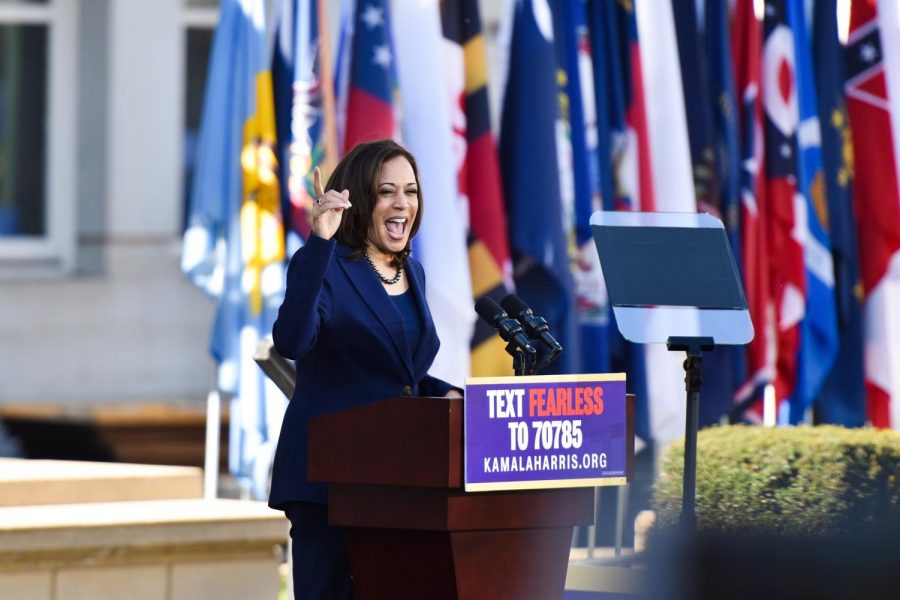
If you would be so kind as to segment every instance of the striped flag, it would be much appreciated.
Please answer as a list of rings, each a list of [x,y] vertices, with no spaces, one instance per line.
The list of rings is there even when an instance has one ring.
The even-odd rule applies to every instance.
[[[858,0],[852,3],[847,53],[847,102],[855,152],[854,204],[858,222],[861,270],[865,299],[865,370],[869,420],[876,427],[900,427],[900,194],[898,180],[900,152],[900,34],[898,30],[898,7],[894,1]]]
[[[775,372],[776,330],[774,299],[771,292],[769,274],[768,223],[769,219],[765,183],[762,99],[761,94],[762,62],[762,27],[754,12],[754,0],[737,0],[734,17],[732,47],[737,90],[741,139],[740,200],[741,226],[741,256],[744,285],[755,333],[754,338],[747,346],[747,381],[738,391],[732,419],[737,420],[752,406],[748,416],[756,420],[762,413],[762,387],[774,381]]]
[[[284,244],[275,149],[275,121],[266,43],[263,0],[224,0],[214,40],[197,152],[197,167],[191,191],[188,224],[183,247],[182,268],[194,283],[218,301],[210,351],[218,363],[218,388],[231,396],[229,446],[229,468],[243,486],[251,489],[257,498],[266,498],[271,461],[286,403],[283,393],[265,377],[251,357],[260,339],[270,333],[284,292]]]
[[[762,75],[762,93],[765,116],[766,194],[769,211],[768,232],[769,255],[778,258],[770,263],[770,288],[775,294],[777,329],[777,356],[775,385],[779,422],[789,422],[788,400],[795,392],[797,377],[797,358],[800,342],[800,324],[806,313],[806,283],[803,239],[796,234],[800,231],[798,220],[805,209],[805,201],[797,186],[797,136],[799,117],[794,38],[788,22],[785,0],[766,0],[765,6]]]
[[[799,121],[797,131],[797,193],[802,195],[802,202],[796,202],[795,209],[796,225],[794,235],[803,244],[806,296],[806,306],[803,319],[800,324],[800,341],[796,387],[790,399],[790,423],[799,423],[804,420],[806,411],[816,396],[837,355],[837,331],[833,264],[831,251],[830,228],[821,152],[821,135],[810,46],[807,34],[806,20],[801,0],[787,0],[787,21],[794,39],[795,80]]]
[[[472,308],[472,294],[466,242],[466,205],[458,190],[455,165],[461,164],[453,129],[453,114],[460,109],[450,94],[445,79],[448,69],[438,0],[421,0],[417,2],[395,2],[391,27],[405,33],[396,39],[399,86],[403,108],[402,132],[407,146],[416,158],[423,186],[423,218],[412,250],[428,272],[427,298],[441,344],[440,349],[429,371],[433,376],[462,385],[470,371],[470,347],[476,316]]]
[[[816,422],[862,427],[866,419],[864,383],[862,326],[862,284],[860,279],[858,247],[852,201],[853,167],[853,148],[844,92],[845,70],[845,50],[838,38],[836,0],[819,0],[814,6],[813,54],[817,88],[817,96],[822,134],[822,157],[831,228],[832,251],[835,277],[839,340],[839,350],[833,367],[822,386],[816,401]]]
[[[330,63],[330,50],[327,40],[327,20],[323,0],[282,0],[276,10],[276,37],[273,54],[272,71],[278,143],[279,175],[281,183],[281,202],[289,257],[307,239],[309,232],[307,213],[311,208],[314,195],[312,177],[315,167],[319,166],[327,176],[336,164],[337,147],[334,119],[333,81]]]
[[[452,123],[455,136],[455,162],[458,190],[468,209],[468,257],[473,298],[491,297],[498,302],[512,291],[512,268],[497,151],[491,129],[484,41],[477,0],[443,0],[440,4],[442,27],[447,63],[446,79],[452,99]],[[505,351],[505,344],[492,327],[482,320],[477,320],[471,342],[471,372],[473,376],[512,375],[511,359]]]

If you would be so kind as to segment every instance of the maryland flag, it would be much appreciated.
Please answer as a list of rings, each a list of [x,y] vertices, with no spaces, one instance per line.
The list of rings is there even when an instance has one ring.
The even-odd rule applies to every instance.
[[[190,197],[189,221],[183,244],[182,268],[189,278],[218,302],[210,349],[218,365],[218,389],[230,397],[229,468],[241,484],[261,499],[268,495],[268,476],[286,401],[282,392],[266,378],[251,357],[261,337],[269,334],[283,296],[285,254],[275,150],[275,121],[265,33],[264,0],[222,0],[220,21],[214,39],[197,152],[197,166]]]
[[[448,44],[448,79],[455,88],[450,92],[455,97],[453,123],[458,143],[457,167],[459,192],[466,199],[469,215],[468,252],[474,300],[487,296],[498,302],[512,290],[510,253],[497,152],[491,129],[488,99],[485,53],[477,0],[445,0],[440,4],[443,35]],[[478,320],[472,342],[472,376],[512,375],[512,360],[504,351],[505,344],[488,324]]]

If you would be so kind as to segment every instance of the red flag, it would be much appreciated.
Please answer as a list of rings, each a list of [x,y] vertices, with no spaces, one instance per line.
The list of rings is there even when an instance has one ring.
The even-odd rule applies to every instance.
[[[343,153],[347,152],[360,142],[386,138],[397,138],[398,120],[395,113],[395,98],[397,94],[397,82],[394,45],[392,41],[389,2],[385,0],[358,0],[354,2],[353,23],[353,37],[350,43],[350,60],[345,132],[343,140]]]
[[[651,212],[655,210],[648,125],[646,112],[640,49],[635,12],[630,6],[626,10],[629,61],[631,73],[630,78],[632,84],[631,95],[631,100],[626,107],[626,121],[629,129],[633,131],[637,141],[637,158],[639,205],[634,208],[637,210]]]
[[[747,346],[747,366],[748,382],[738,391],[737,400],[746,406],[752,402],[755,414],[761,414],[761,406],[757,401],[762,387],[774,380],[774,346],[775,342],[774,307],[770,289],[766,199],[764,181],[764,149],[762,120],[761,77],[762,35],[761,24],[754,14],[753,0],[738,0],[735,12],[732,46],[736,86],[740,99],[739,103],[742,147],[741,152],[741,254],[745,290],[755,331],[754,340]]]
[[[896,58],[881,50],[890,47],[885,37],[891,34],[887,28],[879,30],[879,11],[890,7],[883,5],[877,8],[875,0],[857,0],[852,3],[847,54],[848,65],[847,100],[855,154],[854,202],[859,235],[861,271],[865,297],[865,366],[869,419],[875,427],[900,427],[900,349],[898,339],[900,335],[900,232],[900,203],[895,143],[892,134],[886,63]],[[893,98],[895,111],[900,98]],[[888,21],[896,29],[896,20]]]

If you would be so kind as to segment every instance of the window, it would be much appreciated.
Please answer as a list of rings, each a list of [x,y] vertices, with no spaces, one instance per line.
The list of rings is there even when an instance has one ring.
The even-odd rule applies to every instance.
[[[46,75],[47,71],[47,25],[0,24],[0,236],[43,236],[46,232],[46,198],[44,182],[47,103]]]
[[[74,150],[76,142],[75,85],[77,81],[75,32],[78,2],[71,0],[0,0],[0,262],[5,266],[9,260],[55,259],[64,270],[74,265]]]

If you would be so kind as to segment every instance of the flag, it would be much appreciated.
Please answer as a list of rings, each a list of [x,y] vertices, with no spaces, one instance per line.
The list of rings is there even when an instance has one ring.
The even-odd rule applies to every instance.
[[[312,176],[316,166],[320,167],[326,176],[334,167],[337,156],[337,147],[334,117],[333,81],[330,62],[330,50],[327,40],[327,20],[323,0],[281,0],[277,8],[272,71],[278,144],[279,179],[281,184],[281,203],[289,257],[307,239],[309,232],[307,213],[311,208],[314,197]]]
[[[860,278],[858,248],[852,202],[853,166],[853,149],[844,91],[844,49],[838,38],[836,0],[820,0],[814,5],[813,26],[813,53],[822,139],[822,158],[830,224],[835,283],[839,350],[833,367],[825,380],[815,401],[817,422],[838,424],[851,427],[864,425],[866,419],[862,335],[862,284]]]
[[[749,310],[754,326],[754,339],[747,345],[746,380],[738,391],[731,420],[738,420],[745,415],[752,420],[758,420],[762,413],[761,399],[763,387],[774,381],[776,332],[774,299],[771,292],[768,235],[769,214],[766,196],[762,101],[760,92],[762,75],[761,24],[754,11],[754,0],[738,0],[735,10],[732,45],[736,85],[740,100],[738,107],[741,138],[740,199],[741,231],[740,252],[743,281]]]
[[[338,68],[339,120],[342,126],[339,132],[340,141],[344,154],[361,142],[387,138],[399,139],[399,113],[396,64],[388,0],[350,0],[351,4],[346,4],[343,16]]]
[[[567,242],[563,222],[556,141],[559,112],[557,95],[552,16],[546,0],[517,0],[515,4],[500,136],[500,163],[513,253],[515,282],[519,296],[550,323],[551,330],[565,350],[548,371],[556,373],[571,373],[575,367],[575,358],[578,354],[575,331],[574,306]]]
[[[596,107],[596,161],[600,169],[597,176],[603,210],[653,210],[653,194],[640,53],[635,16],[632,5],[590,2],[587,7],[589,36],[591,52],[593,96]],[[608,358],[598,357],[598,360],[609,361],[609,370],[627,372],[627,392],[636,395],[636,435],[645,442],[652,439],[644,351],[644,347],[626,341],[618,331],[614,316],[610,310],[604,280],[597,264],[598,283],[586,290],[591,293],[587,306],[594,306],[598,319],[608,318],[606,342]],[[589,217],[593,207],[576,204],[577,236],[590,235]],[[590,350],[592,342],[584,326],[581,330],[585,356]],[[580,309],[583,298],[583,283],[576,277]]]
[[[803,239],[800,235],[805,205],[802,189],[798,191],[797,152],[797,135],[799,116],[794,38],[788,22],[785,0],[765,0],[764,39],[762,70],[762,92],[765,117],[766,194],[769,211],[769,255],[778,259],[770,262],[770,288],[775,294],[777,332],[777,356],[775,385],[779,422],[786,423],[790,419],[788,399],[796,392],[797,376],[797,358],[800,342],[800,324],[806,313],[806,283]]]
[[[731,41],[726,0],[705,0],[700,52],[702,56],[703,78],[707,85],[706,94],[710,116],[713,175],[706,180],[713,185],[708,201],[713,203],[724,223],[736,264],[741,266],[740,207],[740,146],[736,95],[731,50]],[[700,407],[700,426],[718,423],[723,415],[731,412],[736,393],[746,379],[746,350],[744,346],[720,346],[706,356],[703,365],[704,393],[705,398]],[[698,185],[697,161],[695,160],[694,183]],[[703,195],[698,193],[698,200],[703,200]]]
[[[650,143],[641,53],[638,32],[637,17],[632,2],[621,2],[616,4],[616,14],[621,34],[622,44],[621,59],[623,63],[622,79],[624,87],[625,117],[629,133],[634,141],[635,151],[632,192],[634,199],[632,210],[651,211],[656,210]]]
[[[699,210],[721,217],[718,176],[715,161],[714,137],[712,108],[710,104],[706,57],[702,34],[697,15],[695,0],[672,0],[672,5],[682,83],[695,194]]]
[[[854,202],[860,246],[860,264],[865,300],[865,321],[864,328],[866,389],[869,421],[876,427],[900,427],[900,192],[898,186],[900,131],[900,80],[900,41],[897,30],[898,8],[894,2],[855,1],[851,7],[847,57],[847,101],[855,154]]]
[[[423,186],[423,217],[412,249],[428,273],[427,298],[441,344],[440,349],[429,371],[434,376],[462,386],[470,371],[470,346],[476,316],[472,308],[472,292],[467,252],[465,199],[458,194],[456,165],[463,163],[453,132],[452,110],[460,111],[458,104],[451,104],[451,94],[445,79],[448,73],[438,0],[422,0],[417,2],[395,2],[391,26],[405,33],[396,39],[399,87],[403,108],[402,133],[407,146],[416,158]],[[463,78],[462,65],[458,64],[458,77]]]
[[[806,306],[803,319],[800,324],[800,341],[796,387],[790,399],[790,423],[803,423],[806,410],[812,403],[834,362],[837,351],[837,331],[833,264],[831,252],[830,228],[821,152],[821,136],[811,55],[802,0],[787,0],[787,20],[794,42],[796,96],[799,121],[797,131],[797,193],[802,195],[802,201],[797,201],[795,207],[795,235],[803,245],[806,297]]]
[[[602,209],[597,129],[597,113],[594,90],[590,41],[584,0],[560,0],[555,5],[554,19],[560,68],[560,107],[564,119],[569,150],[567,163],[560,167],[572,174],[572,200],[565,226],[573,229],[570,239],[574,245],[571,264],[574,286],[581,352],[577,362],[579,373],[603,373],[611,370],[609,350],[610,326],[608,299],[598,256],[590,227],[590,217],[594,212]]]
[[[271,76],[268,70],[263,0],[223,0],[219,24],[215,33],[197,152],[197,166],[191,191],[188,225],[183,245],[182,268],[191,280],[218,301],[210,350],[218,365],[218,389],[230,396],[229,468],[243,487],[251,487],[256,498],[266,497],[272,457],[286,403],[285,397],[255,364],[251,356],[261,338],[269,334],[283,296],[285,254],[275,152],[275,127]]]
[[[591,45],[592,78],[596,113],[598,180],[602,209],[611,211],[616,209],[616,181],[615,164],[613,158],[614,136],[613,127],[616,91],[614,86],[619,85],[616,75],[617,53],[611,58],[609,48],[617,49],[617,45],[612,44],[612,36],[610,32],[612,17],[612,7],[605,3],[589,2],[587,7],[589,34]],[[583,229],[579,235],[590,234],[589,215],[584,215],[590,208],[577,203],[576,208],[577,221],[576,227]]]
[[[663,212],[696,212],[696,205],[681,76],[672,10],[670,2],[638,2],[636,6],[637,26],[641,41],[641,56],[651,157],[655,210]],[[670,352],[661,344],[650,344],[645,347],[652,436],[662,444],[684,434],[685,406],[683,356],[676,352]]]
[[[443,0],[440,4],[442,28],[447,62],[446,80],[452,100],[452,122],[455,139],[455,165],[458,191],[468,209],[468,229],[467,244],[472,293],[475,301],[487,296],[498,302],[512,291],[512,267],[497,152],[491,127],[484,42],[477,0]],[[471,372],[473,376],[512,375],[512,362],[505,350],[505,344],[492,327],[482,320],[477,320],[471,342]]]
[[[484,43],[477,3],[473,0],[448,0],[441,3],[443,34],[447,43],[447,54],[452,64],[448,83],[455,101],[454,126],[459,156],[457,161],[458,187],[468,206],[468,252],[474,300],[489,296],[498,302],[512,291],[512,270],[497,153],[493,135],[491,131]],[[471,343],[471,371],[474,376],[512,374],[511,361],[504,349],[505,345],[490,325],[480,320],[476,324]]]
[[[643,80],[636,17],[632,5],[628,3],[599,3],[589,5],[589,17],[593,50],[595,88],[598,108],[598,133],[601,140],[608,140],[608,149],[600,149],[601,172],[600,177],[604,206],[608,210],[654,210],[654,195],[650,165],[649,138],[643,89]]]

